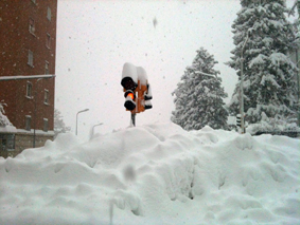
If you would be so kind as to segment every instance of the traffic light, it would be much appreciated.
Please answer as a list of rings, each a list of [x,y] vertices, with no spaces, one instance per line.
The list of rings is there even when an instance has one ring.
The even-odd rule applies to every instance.
[[[131,121],[134,126],[135,124],[135,116],[136,114],[152,108],[151,99],[152,99],[152,95],[146,72],[142,67],[136,67],[129,63],[125,63],[123,67],[121,84],[123,88],[124,92],[125,101],[124,105],[127,111],[131,111]]]
[[[237,114],[236,117],[236,123],[237,127],[241,127],[241,114]]]
[[[135,68],[132,64],[128,63],[125,63],[123,69],[121,84],[123,86],[124,90],[125,94],[124,92],[125,101],[124,105],[127,110],[131,111],[135,109],[137,104],[136,98],[135,91],[137,88],[138,84],[137,77],[138,77],[137,72]]]
[[[126,90],[124,94],[125,100],[125,101],[124,105],[126,109],[131,111],[135,109],[136,107],[136,97],[133,91],[131,90],[127,90],[127,92]]]

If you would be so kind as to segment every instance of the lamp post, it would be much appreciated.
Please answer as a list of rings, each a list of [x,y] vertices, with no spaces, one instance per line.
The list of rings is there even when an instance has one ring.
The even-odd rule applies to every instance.
[[[102,123],[98,123],[100,124],[93,125],[90,131],[90,140],[93,138],[94,134],[94,129],[96,126],[100,126],[104,124]]]
[[[83,110],[77,112],[76,117],[76,136],[78,133],[78,114],[84,112],[89,111],[89,109],[87,108]]]
[[[240,91],[240,105],[241,123],[241,133],[245,133],[245,128],[244,111],[244,92],[243,88],[244,74],[244,49],[249,38],[249,29],[247,32],[246,39],[242,47],[241,54],[241,74]]]

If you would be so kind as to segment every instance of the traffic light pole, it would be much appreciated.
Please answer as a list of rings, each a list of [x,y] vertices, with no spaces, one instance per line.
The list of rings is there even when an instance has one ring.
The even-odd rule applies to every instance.
[[[135,121],[136,113],[131,113],[131,122],[132,126],[135,126]]]
[[[240,105],[241,123],[241,133],[245,133],[245,126],[244,109],[244,91],[243,87],[244,77],[244,49],[248,41],[249,37],[249,29],[247,32],[246,39],[243,44],[241,52],[241,66],[240,73],[241,71],[240,86]]]

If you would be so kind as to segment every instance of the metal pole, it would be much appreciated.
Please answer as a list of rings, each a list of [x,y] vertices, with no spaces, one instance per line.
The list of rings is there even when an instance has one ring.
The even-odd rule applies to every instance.
[[[134,127],[135,125],[135,120],[136,114],[135,113],[131,113],[131,123]]]
[[[78,129],[78,113],[80,112],[77,112],[76,117],[76,129],[75,133],[77,137]]]
[[[88,107],[87,109],[82,110],[77,112],[76,117],[76,136],[78,133],[78,114],[84,112],[89,111]]]
[[[245,129],[244,112],[244,92],[243,88],[244,74],[244,49],[249,38],[249,30],[248,30],[245,42],[244,43],[241,52],[241,74],[240,91],[240,105],[241,123],[241,133],[245,133]]]
[[[299,82],[300,76],[300,71],[299,69],[297,76],[297,95],[298,99],[297,104],[297,119],[298,125],[300,128],[300,104],[299,106],[300,102],[300,80]],[[298,54],[299,50],[296,50],[296,56],[297,68],[300,69],[299,64],[300,61],[299,60]]]
[[[94,134],[94,129],[96,126],[100,126],[104,124],[102,123],[98,123],[100,124],[93,125],[90,132],[90,140],[93,138]]]
[[[35,103],[34,116],[34,127],[33,142],[33,148],[35,148],[36,144],[36,122],[37,106],[37,98],[38,86],[38,82],[42,79],[44,78],[40,78],[38,80],[37,78],[36,84],[35,91],[35,95],[34,99],[35,97],[34,105]]]
[[[201,71],[196,71],[193,73],[198,74],[199,74],[210,77],[217,78],[217,75],[205,73]]]
[[[15,76],[2,76],[0,77],[0,81],[15,80],[22,80],[26,79],[24,80],[32,79],[45,78],[43,79],[48,78],[53,78],[57,75],[19,75]]]

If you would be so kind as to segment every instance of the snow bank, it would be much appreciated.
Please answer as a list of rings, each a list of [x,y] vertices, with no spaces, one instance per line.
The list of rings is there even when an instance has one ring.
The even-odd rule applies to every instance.
[[[299,152],[300,140],[284,137],[265,135],[253,137],[248,134],[242,135],[232,132],[217,130],[206,127],[199,131],[186,132],[174,124],[159,124],[125,129],[107,135],[99,136],[84,144],[80,144],[76,137],[71,134],[60,134],[54,142],[47,142],[45,147],[26,150],[15,158],[0,159],[0,224],[147,224],[294,224],[300,224],[299,175]]]

